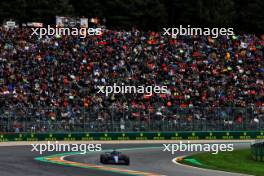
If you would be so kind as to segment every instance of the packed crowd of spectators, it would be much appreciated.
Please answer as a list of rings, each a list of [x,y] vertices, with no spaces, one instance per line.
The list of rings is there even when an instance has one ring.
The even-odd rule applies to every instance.
[[[219,114],[232,113],[232,108],[250,108],[251,120],[259,121],[263,118],[264,98],[264,38],[253,35],[222,36],[215,39],[207,36],[181,36],[176,39],[155,32],[125,31],[116,31],[106,30],[99,36],[89,36],[82,38],[75,36],[48,36],[41,38],[31,35],[31,29],[22,28],[7,30],[0,28],[0,109],[2,118],[6,115],[13,118],[30,118],[49,121],[63,120],[69,123],[74,123],[78,121],[108,121],[145,120],[158,118],[162,120],[167,119],[177,120],[179,109],[188,108],[188,112],[194,109],[202,109],[197,113],[189,113],[193,116],[184,117],[190,120],[195,119],[204,119],[213,118],[202,112],[205,107],[211,112],[218,108],[225,110]],[[108,96],[98,92],[98,86],[111,85],[115,83],[129,85],[145,86],[152,85],[167,86],[168,90],[167,94],[155,94],[148,96],[141,94],[112,94]],[[240,121],[244,114],[243,110],[235,114],[236,121]],[[231,110],[224,109],[232,107]]]

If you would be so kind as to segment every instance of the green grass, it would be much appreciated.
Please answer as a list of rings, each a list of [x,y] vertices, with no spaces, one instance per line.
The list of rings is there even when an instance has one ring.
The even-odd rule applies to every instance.
[[[182,163],[199,167],[217,170],[221,170],[224,171],[241,173],[259,176],[264,176],[264,162],[256,161],[252,159],[250,149],[245,149],[241,150],[236,150],[232,152],[221,152],[217,154],[205,153],[196,154],[185,158],[188,159],[194,159],[201,163],[203,165],[197,165],[185,160],[182,161]]]

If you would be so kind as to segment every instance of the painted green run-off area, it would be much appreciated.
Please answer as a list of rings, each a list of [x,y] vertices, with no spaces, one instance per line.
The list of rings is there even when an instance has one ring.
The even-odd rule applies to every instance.
[[[241,173],[253,175],[258,176],[264,176],[264,162],[256,161],[252,158],[250,149],[239,149],[241,150],[236,150],[232,152],[221,152],[217,154],[205,153],[196,154],[191,156],[186,157],[182,162],[182,163],[199,167],[210,169],[226,171],[231,172]],[[195,162],[199,163],[201,164],[196,164]],[[191,161],[196,161],[194,162]]]

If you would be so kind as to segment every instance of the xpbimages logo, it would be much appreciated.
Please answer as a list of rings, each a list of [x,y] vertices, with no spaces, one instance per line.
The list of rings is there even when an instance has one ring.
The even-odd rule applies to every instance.
[[[49,25],[48,24],[47,28],[42,28],[44,27],[38,28],[31,28],[32,32],[31,35],[34,36],[39,36],[39,38],[42,38],[44,36],[63,36],[65,35],[80,36],[80,38],[86,38],[88,34],[89,35],[101,35],[102,33],[102,29],[100,28],[74,28],[56,27],[52,27]]]
[[[121,85],[117,85],[115,82],[113,86],[107,85],[109,86],[97,86],[98,90],[99,89],[97,93],[107,94],[105,95],[107,96],[112,93],[115,94],[120,94],[118,93],[125,94],[145,94],[149,96],[150,96],[153,94],[165,94],[168,92],[167,87],[168,86],[157,86],[159,85],[151,86],[145,86],[141,85],[139,86],[135,86],[125,85],[123,82]]]
[[[87,152],[101,151],[102,149],[102,148],[101,144],[70,144],[60,143],[57,141],[53,142],[49,141],[48,142],[47,144],[31,144],[32,147],[31,151],[34,152],[39,152],[37,153],[42,154],[45,152],[81,152],[81,154],[85,154]]]
[[[183,143],[181,140],[180,143],[172,144],[163,144],[163,151],[166,152],[171,152],[169,153],[174,154],[177,152],[210,152],[213,154],[217,154],[220,152],[229,151],[233,151],[234,149],[234,144],[229,143],[229,144],[224,143],[220,144],[216,143],[217,144],[198,144],[190,143],[190,141],[186,142],[188,143]]]
[[[229,36],[234,35],[234,33],[233,28],[211,28],[213,29],[207,28],[196,28],[192,27],[189,25],[187,25],[187,27],[180,25],[179,27],[175,28],[163,28],[163,35],[167,35],[172,37],[173,38],[177,38],[177,36],[186,36],[191,35],[189,36],[195,35],[202,36],[200,35],[208,36],[212,36],[212,38],[216,38],[220,36]]]

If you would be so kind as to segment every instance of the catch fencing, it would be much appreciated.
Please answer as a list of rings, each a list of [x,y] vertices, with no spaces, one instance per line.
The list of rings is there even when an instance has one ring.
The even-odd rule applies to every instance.
[[[29,108],[9,107],[0,109],[0,132],[33,133],[62,132],[170,132],[193,131],[260,131],[264,129],[264,107],[254,108],[236,108],[232,107],[206,108],[200,108],[196,107],[188,108],[168,108],[164,107],[150,108],[129,107],[123,108],[112,107],[108,108],[94,108],[90,109],[78,108]]]

